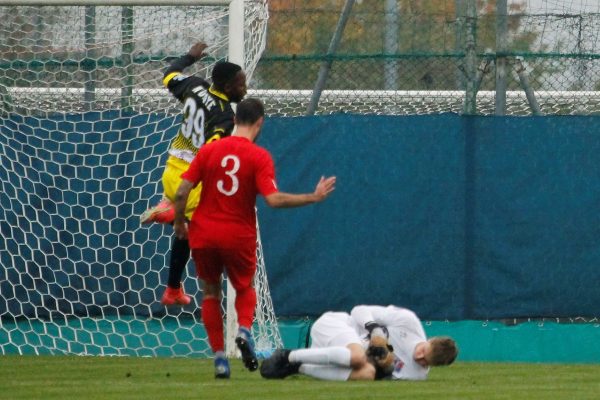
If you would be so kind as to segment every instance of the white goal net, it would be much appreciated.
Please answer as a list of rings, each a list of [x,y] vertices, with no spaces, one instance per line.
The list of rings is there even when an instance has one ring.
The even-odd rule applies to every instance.
[[[161,198],[161,177],[169,141],[175,134],[180,106],[161,85],[163,71],[172,59],[185,54],[197,40],[209,43],[209,55],[185,72],[208,76],[214,62],[226,58],[242,64],[250,78],[264,47],[268,14],[266,0],[202,1],[172,1],[168,3],[153,1],[79,1],[20,2],[0,1],[0,286],[0,353],[201,356],[211,354],[198,310],[202,296],[190,261],[185,275],[184,288],[195,299],[188,307],[167,309],[159,303],[166,283],[172,227],[163,225],[139,226],[139,215]],[[259,262],[256,285],[259,302],[253,329],[259,354],[281,346],[281,339],[271,301],[259,239],[257,250]]]

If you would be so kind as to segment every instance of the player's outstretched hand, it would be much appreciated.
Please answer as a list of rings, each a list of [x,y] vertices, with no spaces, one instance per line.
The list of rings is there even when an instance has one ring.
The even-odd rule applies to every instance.
[[[335,190],[336,177],[334,176],[326,178],[322,176],[315,189],[314,195],[315,194],[319,202],[325,200],[329,194]]]
[[[204,52],[208,46],[204,43],[203,42],[199,42],[194,44],[191,48],[188,53],[190,55],[196,59],[200,59],[206,55]]]

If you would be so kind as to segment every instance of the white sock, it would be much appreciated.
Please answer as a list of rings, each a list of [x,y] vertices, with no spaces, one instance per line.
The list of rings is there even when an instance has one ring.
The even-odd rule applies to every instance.
[[[326,348],[318,348],[300,349],[291,351],[289,358],[290,363],[296,362],[321,365],[332,365],[344,367],[350,367],[350,361],[351,353],[349,349],[345,347],[328,347]]]
[[[299,372],[304,375],[319,379],[333,381],[346,381],[350,376],[352,369],[348,367],[342,367],[321,365],[309,364],[302,364],[300,367]]]

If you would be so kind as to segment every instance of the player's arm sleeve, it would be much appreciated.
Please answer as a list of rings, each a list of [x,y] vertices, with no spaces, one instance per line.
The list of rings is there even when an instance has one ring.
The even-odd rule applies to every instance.
[[[275,172],[274,163],[272,158],[269,154],[265,154],[261,162],[258,166],[257,171],[255,177],[255,183],[259,193],[265,197],[273,193],[278,192],[277,186],[275,178]]]
[[[419,320],[413,312],[404,308],[397,307],[392,305],[385,307],[386,306],[368,305],[360,305],[353,308],[351,312],[351,317],[357,322],[359,326],[363,327],[370,322],[374,322],[385,327],[398,326],[408,326]]]
[[[163,78],[163,85],[180,101],[190,78],[182,74],[185,69],[196,62],[198,60],[189,54],[187,54],[172,62],[170,65],[165,71]]]
[[[187,54],[173,61],[170,65],[165,71],[163,78],[163,85],[168,87],[168,84],[172,79],[175,76],[182,73],[185,69],[195,63],[197,59],[189,54]]]

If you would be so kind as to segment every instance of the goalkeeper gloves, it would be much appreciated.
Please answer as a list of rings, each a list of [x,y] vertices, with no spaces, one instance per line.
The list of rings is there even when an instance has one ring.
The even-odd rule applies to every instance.
[[[393,352],[393,348],[388,342],[386,338],[379,336],[372,336],[370,340],[369,346],[366,351],[367,358],[374,366],[376,370],[376,380],[383,379],[392,375],[395,365],[395,357]]]
[[[386,327],[379,324],[373,321],[372,321],[365,323],[364,328],[369,332],[368,337],[369,340],[373,337],[382,337],[386,339],[389,338],[389,333]]]

